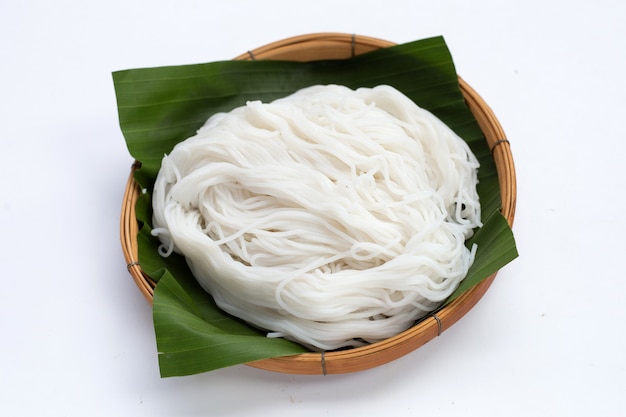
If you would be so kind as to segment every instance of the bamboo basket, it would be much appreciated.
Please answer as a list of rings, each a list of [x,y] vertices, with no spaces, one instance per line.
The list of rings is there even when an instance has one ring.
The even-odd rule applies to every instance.
[[[319,353],[307,353],[252,362],[248,366],[271,371],[294,374],[330,374],[351,373],[376,367],[402,357],[440,335],[471,310],[487,291],[496,276],[494,273],[435,314],[430,315],[411,328],[397,335],[382,341],[361,347],[338,351]],[[359,54],[394,45],[392,42],[364,36],[338,33],[321,33],[297,36],[272,43],[237,56],[235,60],[273,59],[278,60],[309,61],[325,59],[346,59]],[[514,164],[509,143],[500,124],[487,104],[463,79],[459,77],[460,88],[468,106],[476,119],[492,152],[498,173],[502,202],[502,213],[512,227],[516,204],[516,180]],[[132,174],[140,165],[137,161],[131,168],[123,199],[120,229],[122,247],[129,273],[148,302],[152,302],[155,284],[142,270],[138,260],[138,246],[137,239],[138,227],[135,215],[135,203],[140,192]]]

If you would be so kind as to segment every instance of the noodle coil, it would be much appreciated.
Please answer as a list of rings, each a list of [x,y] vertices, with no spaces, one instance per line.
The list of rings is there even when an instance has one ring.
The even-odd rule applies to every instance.
[[[476,190],[478,162],[465,142],[434,115],[419,107],[397,90],[385,85],[354,90],[339,85],[312,86],[270,103],[252,101],[230,112],[213,115],[195,135],[181,142],[164,158],[153,191],[153,234],[159,237],[163,257],[175,252],[183,255],[200,285],[211,294],[221,309],[267,331],[269,337],[285,337],[317,350],[329,350],[382,340],[409,328],[416,320],[432,311],[457,288],[473,261],[476,247],[468,249],[464,243],[480,225],[480,204]]]

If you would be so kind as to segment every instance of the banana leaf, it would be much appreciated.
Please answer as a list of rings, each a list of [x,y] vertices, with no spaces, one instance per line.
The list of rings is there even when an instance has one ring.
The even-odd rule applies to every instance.
[[[158,255],[159,240],[151,235],[151,192],[162,158],[179,142],[195,134],[196,130],[213,114],[231,110],[251,100],[271,101],[308,86],[319,84],[339,84],[354,88],[386,84],[397,88],[419,105],[435,114],[466,141],[480,162],[478,191],[482,204],[483,226],[466,244],[478,244],[475,262],[459,289],[447,300],[446,304],[517,257],[514,238],[506,220],[500,213],[500,194],[495,164],[482,133],[464,100],[458,85],[458,78],[451,55],[442,37],[434,37],[378,50],[345,60],[320,61],[305,63],[281,61],[222,61],[201,64],[125,70],[113,73],[120,124],[129,152],[142,166],[135,173],[135,179],[143,191],[137,202],[136,214],[140,227],[138,236],[139,258],[143,270],[157,282],[153,305],[153,316],[161,375],[165,377],[187,375],[266,358],[306,352],[302,346],[285,340],[265,337],[265,333],[221,311],[193,277],[183,257],[174,254],[167,258]]]

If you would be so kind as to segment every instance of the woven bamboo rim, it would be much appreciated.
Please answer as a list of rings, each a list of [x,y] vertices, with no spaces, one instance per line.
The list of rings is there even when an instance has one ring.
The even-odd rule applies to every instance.
[[[277,358],[266,359],[248,363],[252,367],[277,372],[295,374],[335,374],[355,372],[382,365],[405,355],[440,335],[473,308],[486,292],[498,273],[494,273],[435,314],[429,316],[408,330],[385,340],[362,347],[339,351],[319,353],[307,353]],[[338,33],[319,33],[288,38],[247,52],[235,58],[236,60],[269,59],[304,61],[323,59],[345,59],[355,55],[394,45],[392,42],[364,36]],[[514,164],[509,143],[502,128],[491,109],[484,101],[464,80],[459,77],[460,88],[468,106],[474,115],[492,152],[497,169],[502,199],[502,213],[512,227],[514,220],[517,190]],[[132,165],[123,200],[120,228],[121,242],[129,273],[145,298],[151,303],[154,295],[155,282],[143,272],[138,261],[138,246],[137,239],[138,227],[135,215],[135,204],[140,192],[139,186],[135,183],[133,173],[141,165],[137,162]]]

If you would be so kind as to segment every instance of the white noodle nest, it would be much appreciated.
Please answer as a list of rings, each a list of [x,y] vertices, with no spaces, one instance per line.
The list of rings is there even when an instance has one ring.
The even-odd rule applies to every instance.
[[[467,249],[464,242],[480,224],[480,206],[476,190],[478,162],[465,142],[442,122],[389,85],[353,90],[338,85],[309,87],[269,104],[253,101],[230,112],[213,115],[194,136],[178,144],[164,159],[153,190],[154,232],[162,242],[161,251],[165,257],[173,251],[184,255],[196,279],[213,297],[221,309],[269,332],[267,336],[291,339],[317,350],[329,350],[382,340],[403,331],[440,304],[457,288],[473,261],[475,248]]]

